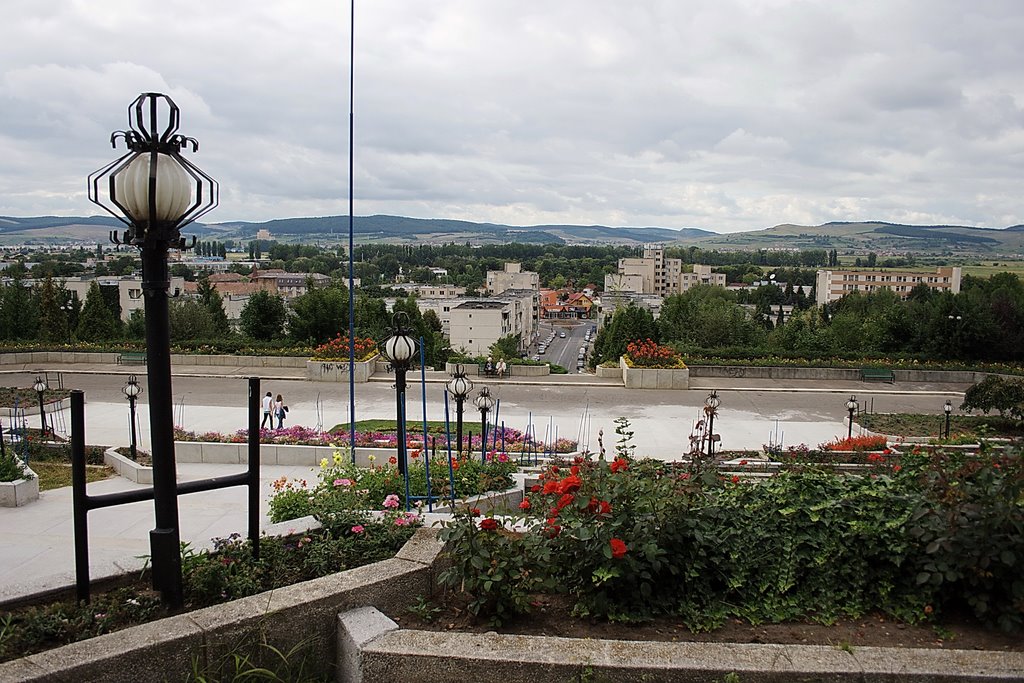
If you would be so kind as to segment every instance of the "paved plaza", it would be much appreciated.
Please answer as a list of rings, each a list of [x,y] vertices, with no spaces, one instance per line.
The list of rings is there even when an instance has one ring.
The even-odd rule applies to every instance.
[[[714,425],[723,449],[757,449],[770,441],[813,446],[845,434],[845,401],[854,393],[865,408],[880,412],[935,413],[938,422],[947,397],[959,404],[965,384],[881,384],[694,378],[689,391],[626,390],[619,381],[598,379],[588,375],[567,375],[530,379],[490,380],[485,382],[499,402],[496,408],[498,422],[523,431],[531,422],[537,437],[545,441],[548,435],[580,440],[582,446],[597,451],[599,430],[603,430],[606,450],[613,451],[616,440],[614,420],[622,415],[630,420],[638,455],[672,460],[688,450],[691,429],[710,390],[718,390],[722,402]],[[247,376],[261,376],[262,392],[281,393],[290,409],[285,426],[332,427],[349,419],[348,385],[306,381],[304,369],[185,366],[172,368],[175,424],[192,431],[230,432],[246,427]],[[0,508],[0,599],[72,584],[74,567],[70,488],[43,492],[39,500],[23,508]],[[124,445],[129,444],[128,408],[121,389],[132,367],[81,365],[0,366],[5,386],[30,386],[37,370],[47,371],[53,382],[60,378],[66,388],[83,389],[86,397],[86,443]],[[90,568],[94,577],[141,568],[149,551],[148,532],[154,526],[152,502],[143,502],[90,512]],[[181,496],[179,504],[183,540],[197,547],[208,546],[212,538],[245,531],[245,487]],[[424,385],[411,373],[407,405],[411,432],[422,419],[424,402],[428,420],[444,420],[444,384],[447,374],[429,372]],[[375,375],[370,383],[356,385],[356,418],[393,418],[396,411],[392,377]],[[262,504],[265,515],[271,482],[281,476],[315,479],[315,467],[264,467]],[[179,480],[197,479],[234,473],[242,468],[228,465],[178,464]],[[137,488],[137,484],[117,477],[89,485],[92,494]],[[148,407],[144,390],[139,407],[141,448],[149,448]],[[467,402],[465,431],[479,431],[479,413]],[[66,408],[57,420],[58,426],[71,423]],[[136,368],[142,382],[143,368]]]

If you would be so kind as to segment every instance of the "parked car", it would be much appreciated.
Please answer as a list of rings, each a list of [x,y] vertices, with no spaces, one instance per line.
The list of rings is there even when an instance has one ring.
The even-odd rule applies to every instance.
[[[558,336],[560,337],[558,338],[564,338],[566,337],[566,333],[564,332],[559,332]]]

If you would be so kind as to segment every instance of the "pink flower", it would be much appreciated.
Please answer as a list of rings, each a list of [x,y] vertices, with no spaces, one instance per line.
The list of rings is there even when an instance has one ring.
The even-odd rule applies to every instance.
[[[366,528],[362,525],[356,525],[351,528],[351,532],[355,534],[360,534],[364,532]]]
[[[509,461],[509,456],[505,453],[500,453],[497,458],[498,462],[503,463],[505,463]]]
[[[398,496],[395,494],[389,494],[383,502],[383,507],[388,508],[394,509],[399,507],[400,503]]]

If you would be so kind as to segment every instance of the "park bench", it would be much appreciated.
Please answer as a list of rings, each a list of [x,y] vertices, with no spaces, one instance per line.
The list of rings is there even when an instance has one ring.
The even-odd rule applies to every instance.
[[[497,370],[493,367],[488,370],[485,363],[479,363],[478,366],[478,374],[482,376],[490,376],[497,377]]]
[[[892,383],[895,381],[895,375],[892,370],[883,368],[864,368],[860,369],[862,381],[882,381]]]
[[[124,365],[133,364],[146,364],[147,360],[147,354],[143,351],[125,351],[120,353],[116,363]]]

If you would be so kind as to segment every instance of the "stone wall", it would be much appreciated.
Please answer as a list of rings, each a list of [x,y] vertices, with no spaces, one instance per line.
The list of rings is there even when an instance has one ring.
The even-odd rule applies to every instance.
[[[645,368],[630,368],[626,363],[624,358],[620,358],[620,366],[625,387],[635,389],[662,389],[685,390],[689,388],[689,380],[690,372],[689,368],[677,369]]]

